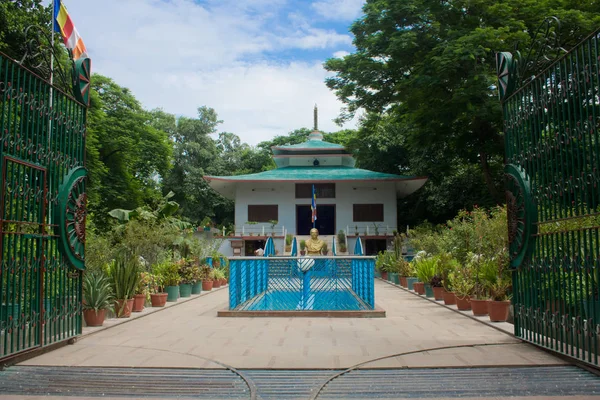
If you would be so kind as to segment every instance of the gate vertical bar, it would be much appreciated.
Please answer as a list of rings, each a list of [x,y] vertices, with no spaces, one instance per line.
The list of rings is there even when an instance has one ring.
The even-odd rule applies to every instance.
[[[510,264],[513,269],[513,301],[515,313],[515,336],[598,367],[600,307],[599,281],[600,263],[599,217],[600,213],[600,140],[598,120],[600,116],[600,89],[598,41],[600,34],[598,30],[534,77],[524,80],[511,53],[499,53],[497,57],[500,98],[503,106],[506,159],[505,171],[509,224]]]

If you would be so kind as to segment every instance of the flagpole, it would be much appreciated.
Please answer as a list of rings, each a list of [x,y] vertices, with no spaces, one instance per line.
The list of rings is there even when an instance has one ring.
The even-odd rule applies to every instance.
[[[55,21],[54,23],[55,15],[55,0],[52,0],[51,19],[50,27],[51,41],[51,47],[50,70],[50,79],[49,106],[52,110],[53,100],[53,77],[54,55],[54,27]],[[52,113],[50,113],[49,127],[48,140],[48,151],[50,148],[50,144],[52,129]]]

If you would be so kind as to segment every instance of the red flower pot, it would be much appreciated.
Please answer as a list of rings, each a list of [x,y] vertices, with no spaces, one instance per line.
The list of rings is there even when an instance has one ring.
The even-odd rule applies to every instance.
[[[126,301],[122,299],[118,300],[115,300],[115,314],[116,314],[118,318],[126,318],[130,317],[133,307],[133,305],[134,299],[130,299],[126,300]]]
[[[458,310],[462,311],[466,311],[471,310],[471,306],[470,297],[468,296],[461,298],[457,296],[455,296],[456,303]]]
[[[443,296],[444,288],[442,287],[433,287],[434,297],[435,300],[443,300]]]
[[[154,293],[150,295],[151,297],[151,301],[152,307],[164,307],[166,303],[168,294],[166,293]]]
[[[382,279],[387,280],[388,280],[388,272],[386,271],[382,271],[381,274]]]
[[[416,293],[417,293],[420,295],[424,295],[425,293],[424,283],[422,282],[415,282],[413,285],[413,287]]]
[[[96,313],[94,309],[87,309],[83,311],[83,315],[87,326],[94,327],[102,326],[105,319],[106,310],[100,310]]]
[[[202,290],[205,291],[211,291],[213,287],[213,281],[211,280],[203,280],[202,283]]]
[[[400,284],[401,286],[406,288],[407,286],[408,288],[407,277],[405,276],[401,276],[400,279]]]
[[[133,307],[132,311],[135,312],[139,312],[143,311],[146,298],[146,295],[142,294],[135,294],[134,297]]]
[[[221,284],[221,280],[220,279],[216,279],[212,281],[213,283],[213,288],[220,288]]]
[[[445,305],[452,305],[456,304],[456,298],[454,293],[452,292],[448,292],[444,290],[443,294],[443,298]]]
[[[471,308],[474,316],[483,316],[488,315],[488,300],[480,300],[472,299],[470,300],[471,304]]]
[[[221,286],[225,286],[227,284],[227,280],[228,279],[224,278],[222,279],[221,280]]]
[[[509,301],[493,301],[489,300],[488,305],[489,317],[491,322],[505,322],[508,318],[509,313],[509,309],[511,302]]]

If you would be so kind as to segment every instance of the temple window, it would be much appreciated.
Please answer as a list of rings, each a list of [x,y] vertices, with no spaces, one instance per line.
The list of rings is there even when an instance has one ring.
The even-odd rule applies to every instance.
[[[248,221],[259,222],[268,222],[274,220],[278,220],[278,205],[248,205]]]
[[[353,222],[379,222],[384,221],[384,204],[353,204]]]
[[[335,187],[335,183],[315,183],[314,185],[317,199],[322,198],[336,198]],[[296,199],[312,198],[312,188],[313,184],[309,183],[296,183],[295,189]]]

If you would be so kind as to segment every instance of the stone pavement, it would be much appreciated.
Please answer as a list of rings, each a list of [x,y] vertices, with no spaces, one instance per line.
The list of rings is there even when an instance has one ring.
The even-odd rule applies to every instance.
[[[511,336],[393,286],[376,280],[376,304],[387,311],[387,318],[365,319],[318,318],[216,318],[217,311],[227,307],[228,291],[222,290],[208,294],[168,309],[80,338],[76,343],[26,361],[20,365],[72,366],[223,368],[292,369],[296,368],[327,369],[347,368],[382,357],[399,355],[367,364],[368,368],[413,367],[526,366],[538,365],[559,365],[565,362]],[[417,350],[427,350],[416,354],[402,356],[398,354]],[[428,350],[447,346],[456,346],[445,350]],[[473,344],[475,347],[455,347]]]

